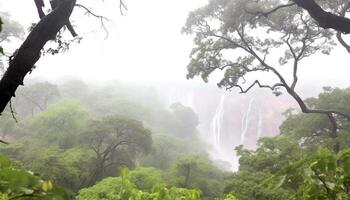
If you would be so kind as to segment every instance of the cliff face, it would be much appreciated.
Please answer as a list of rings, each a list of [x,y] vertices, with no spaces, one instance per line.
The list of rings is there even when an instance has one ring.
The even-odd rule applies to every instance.
[[[256,90],[249,94],[240,94],[236,91],[226,92],[215,87],[197,86],[179,86],[173,87],[170,85],[164,89],[160,88],[159,92],[163,98],[165,98],[168,104],[179,102],[186,106],[190,107],[197,113],[200,123],[198,127],[200,133],[199,137],[209,145],[208,151],[213,159],[222,160],[230,163],[232,169],[237,169],[238,158],[234,157],[234,148],[239,145],[243,144],[246,148],[255,149],[259,137],[272,136],[279,134],[279,126],[283,119],[282,113],[287,109],[295,106],[292,101],[286,94],[279,97],[275,96],[268,91]]]

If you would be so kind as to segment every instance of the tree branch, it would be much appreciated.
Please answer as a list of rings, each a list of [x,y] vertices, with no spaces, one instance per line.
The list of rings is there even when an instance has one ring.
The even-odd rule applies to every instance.
[[[255,85],[257,85],[261,88],[267,88],[273,91],[278,87],[283,87],[283,84],[279,83],[277,83],[272,86],[268,85],[264,85],[262,84],[257,80],[255,80],[248,88],[244,89],[243,88],[242,86],[235,84],[237,85],[233,85],[231,88],[227,88],[230,89],[234,87],[236,87],[240,89],[240,93],[246,93],[250,91]]]
[[[76,4],[74,5],[85,10],[87,14],[92,15],[94,17],[98,18],[100,20],[101,26],[104,30],[105,31],[107,36],[105,37],[107,38],[109,34],[109,33],[106,27],[105,26],[104,21],[108,21],[110,20],[105,17],[101,15],[99,15],[95,13],[90,9],[83,5],[79,4]]]
[[[254,17],[261,17],[259,16],[269,17],[267,16],[283,8],[290,7],[296,5],[296,3],[292,3],[288,4],[280,5],[268,11],[257,11],[255,12],[249,11],[245,9],[245,13],[246,12],[250,14],[254,15]]]
[[[350,45],[347,44],[342,37],[342,33],[339,31],[337,31],[336,36],[336,37],[339,42],[348,52],[349,54],[350,52]],[[342,8],[340,12],[340,16],[345,17],[346,12],[350,9],[350,2],[348,1]]]
[[[345,34],[346,34],[350,33],[350,19],[346,18],[342,16],[339,16],[329,12],[327,12],[320,7],[315,1],[316,0],[291,0],[295,3],[307,11],[313,19],[317,21],[320,27],[326,29],[330,28],[341,32]]]
[[[350,121],[350,113],[345,113],[338,111],[334,110],[316,109],[309,109],[306,105],[305,103],[299,95],[295,90],[294,87],[290,87],[281,74],[273,67],[269,65],[261,58],[260,57],[248,43],[245,38],[244,33],[244,27],[241,27],[241,33],[238,29],[237,32],[240,38],[244,44],[245,45],[244,50],[246,49],[246,51],[256,58],[261,64],[269,70],[270,70],[279,78],[280,82],[278,86],[283,87],[285,88],[289,95],[291,95],[298,104],[300,108],[303,113],[308,113],[321,114],[326,115],[329,119],[331,127],[331,131],[330,135],[332,139],[337,137],[338,125],[336,119],[334,115],[337,115],[345,118]],[[256,81],[253,85],[251,85],[248,89],[244,90],[241,87],[241,91],[246,92],[244,91],[248,92],[254,85],[260,83]],[[339,145],[337,141],[333,150],[336,152],[340,151],[339,150]],[[295,73],[297,72],[295,66],[294,69]],[[301,54],[297,56],[301,58]],[[269,88],[268,86],[264,86],[265,88]],[[305,50],[301,50],[302,53]],[[235,87],[239,87],[236,84]],[[303,42],[304,46],[306,45]]]
[[[40,57],[41,50],[46,43],[54,36],[56,35],[61,28],[65,25],[71,14],[76,1],[77,0],[66,0],[61,3],[58,8],[54,10],[49,14],[41,19],[39,23],[35,26],[21,46],[14,57],[10,62],[9,67],[0,81],[0,114],[4,110],[7,104],[11,98],[15,96],[15,92],[19,85],[23,85],[23,81],[25,77],[32,69],[34,65]]]

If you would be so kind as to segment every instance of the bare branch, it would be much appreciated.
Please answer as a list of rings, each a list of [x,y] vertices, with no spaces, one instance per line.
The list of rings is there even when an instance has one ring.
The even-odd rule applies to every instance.
[[[342,33],[338,31],[336,34],[337,39],[342,46],[346,49],[349,54],[350,52],[350,45],[346,43],[344,39],[342,37]]]
[[[16,113],[13,108],[12,105],[12,100],[10,100],[10,105],[9,103],[10,110],[12,117],[15,121],[17,124],[18,122],[18,121],[15,115]]]
[[[350,45],[347,44],[342,37],[342,33],[339,31],[337,31],[336,36],[336,37],[339,42],[348,52],[349,54],[350,52]],[[350,8],[350,2],[347,2],[342,8],[340,12],[340,16],[344,17],[346,13]]]
[[[312,109],[308,108],[305,103],[295,90],[294,91],[295,84],[290,87],[289,86],[282,75],[273,67],[269,65],[255,52],[253,48],[249,45],[244,36],[244,30],[241,26],[241,32],[238,30],[236,31],[244,44],[247,52],[254,56],[262,65],[273,72],[279,79],[281,83],[276,86],[284,87],[290,96],[291,95],[298,104],[300,108],[303,113],[308,113],[321,114],[325,115],[329,118],[332,129],[330,135],[332,138],[336,138],[337,136],[338,127],[336,119],[334,115],[337,115],[345,118],[350,121],[350,113],[345,113],[338,111],[334,110]],[[258,81],[255,81],[248,89],[244,90],[238,84],[233,86],[240,88],[242,93],[248,92],[256,83],[260,86]],[[339,151],[339,145],[337,142],[334,147],[334,151],[337,152]],[[296,61],[301,58],[304,50],[301,50],[302,54],[298,55]],[[296,67],[294,65],[295,76],[296,78],[297,68],[297,64]],[[274,88],[264,85],[260,85],[268,89]],[[303,42],[304,49],[307,43]]]
[[[119,7],[120,12],[123,16],[124,15],[126,14],[123,12],[128,10],[126,5],[124,1],[125,0],[120,0]]]
[[[226,89],[232,89],[230,88],[236,87],[240,89],[240,93],[246,93],[250,91],[255,85],[259,85],[257,86],[261,88],[266,88],[271,90],[273,91],[278,87],[283,87],[284,85],[280,83],[277,83],[272,86],[268,85],[261,84],[258,80],[255,80],[248,88],[244,89],[243,88],[242,86],[238,85],[237,84],[232,86],[232,87]]]
[[[109,19],[101,15],[99,15],[95,13],[85,6],[80,4],[76,4],[74,5],[85,10],[86,12],[86,14],[92,15],[94,17],[99,19],[101,24],[101,26],[104,30],[106,33],[106,37],[104,38],[108,38],[109,33],[106,27],[105,26],[104,21],[109,21]]]

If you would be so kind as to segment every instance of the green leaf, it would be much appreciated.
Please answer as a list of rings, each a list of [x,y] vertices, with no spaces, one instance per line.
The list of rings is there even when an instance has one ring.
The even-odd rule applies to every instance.
[[[0,168],[4,168],[9,167],[11,163],[9,159],[4,156],[0,155]]]
[[[42,188],[45,192],[52,189],[53,185],[52,187],[52,182],[50,181],[44,181],[43,185],[42,183]]]

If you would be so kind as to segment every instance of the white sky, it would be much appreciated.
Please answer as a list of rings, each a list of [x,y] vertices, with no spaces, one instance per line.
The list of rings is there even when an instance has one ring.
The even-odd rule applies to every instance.
[[[180,81],[185,80],[186,70],[192,45],[192,40],[189,36],[181,35],[181,29],[190,11],[205,4],[208,0],[126,0],[128,7],[127,16],[120,16],[117,0],[105,0],[104,4],[97,0],[78,0],[78,3],[83,3],[99,14],[104,15],[113,20],[106,25],[109,31],[109,37],[104,41],[105,32],[100,28],[98,21],[94,18],[85,16],[76,8],[73,14],[72,20],[77,32],[84,38],[81,44],[74,45],[69,52],[59,55],[42,57],[38,64],[38,68],[29,76],[36,77],[42,77],[50,79],[56,79],[63,76],[80,77],[86,80],[107,80],[116,79],[126,81]],[[326,83],[320,84],[334,85],[328,79],[335,79],[340,80],[347,85],[350,85],[350,67],[349,63],[350,55],[340,47],[333,51],[332,56],[310,56],[313,58],[302,61],[299,74],[300,82],[315,80]],[[35,7],[32,0],[0,0],[3,10],[9,11],[13,17],[28,27],[30,23],[38,21]]]

